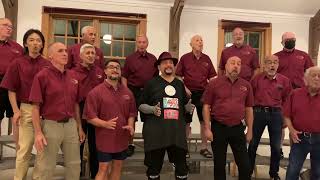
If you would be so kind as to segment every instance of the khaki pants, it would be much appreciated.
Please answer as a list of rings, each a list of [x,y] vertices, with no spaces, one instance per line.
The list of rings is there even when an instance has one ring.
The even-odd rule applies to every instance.
[[[37,153],[36,159],[37,163],[34,170],[33,177],[34,180],[51,180],[56,166],[56,161],[59,150],[61,148],[64,155],[65,176],[65,180],[79,180],[80,172],[80,145],[76,122],[74,119],[70,119],[68,123],[58,123],[54,121],[50,120],[42,120],[42,131],[47,141],[47,146],[45,146],[44,151],[40,153]]]
[[[14,180],[26,180],[27,172],[29,167],[29,163],[32,156],[31,154],[34,142],[34,132],[31,114],[32,116],[32,105],[30,104],[21,103],[20,108],[21,115],[20,118],[19,132],[18,143],[20,147],[17,152],[16,159],[16,169],[14,177]]]

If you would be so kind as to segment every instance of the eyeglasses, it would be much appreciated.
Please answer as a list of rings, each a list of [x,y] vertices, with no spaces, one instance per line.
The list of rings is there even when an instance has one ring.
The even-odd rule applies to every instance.
[[[15,28],[11,25],[7,24],[0,24],[0,26],[4,27],[8,29],[13,30]]]
[[[112,69],[119,70],[120,68],[120,66],[116,66],[111,65],[107,66],[107,69]]]

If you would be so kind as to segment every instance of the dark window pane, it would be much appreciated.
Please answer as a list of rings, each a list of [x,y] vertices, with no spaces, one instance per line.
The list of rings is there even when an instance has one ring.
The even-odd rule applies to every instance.
[[[68,27],[67,32],[68,30],[68,36],[73,37],[78,37],[78,32],[79,34],[78,30],[78,26],[79,22],[78,20],[69,20],[68,23]]]
[[[113,40],[123,40],[124,29],[124,25],[120,24],[113,24]]]
[[[81,37],[81,31],[83,27],[88,26],[92,26],[92,21],[85,20],[81,20],[83,21],[80,21],[80,33],[79,31]]]
[[[244,44],[248,44],[249,42],[248,38],[249,34],[248,32],[245,32],[244,39]]]
[[[249,45],[254,48],[259,48],[260,44],[260,33],[250,33],[249,38]]]
[[[66,22],[65,20],[55,19],[54,22],[54,35],[58,35],[63,36],[65,35],[65,26]]]
[[[130,41],[135,41],[136,39],[136,25],[125,25],[126,29],[125,27],[126,30],[124,34],[124,39]]]
[[[122,57],[123,56],[122,53],[123,42],[113,41],[112,44],[112,56],[118,56]]]
[[[65,38],[63,37],[55,37],[54,40],[54,42],[60,42],[64,44],[65,44]]]
[[[100,42],[100,48],[102,49],[104,56],[111,56],[111,44],[106,44],[102,39]]]
[[[112,25],[108,23],[101,23],[100,26],[100,33],[101,31],[100,36],[101,40],[105,34],[106,35],[107,33],[107,35],[111,35],[112,33],[112,28],[111,30],[112,26]]]
[[[72,44],[77,44],[78,42],[78,40],[77,39],[69,38],[67,40],[67,46],[74,45]]]
[[[135,42],[124,42],[124,56],[126,57],[131,54],[135,51]]]

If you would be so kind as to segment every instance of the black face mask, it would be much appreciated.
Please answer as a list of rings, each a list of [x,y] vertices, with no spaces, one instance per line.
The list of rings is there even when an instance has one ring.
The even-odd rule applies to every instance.
[[[295,40],[291,39],[286,41],[285,42],[285,46],[283,46],[287,49],[291,49],[295,48]]]

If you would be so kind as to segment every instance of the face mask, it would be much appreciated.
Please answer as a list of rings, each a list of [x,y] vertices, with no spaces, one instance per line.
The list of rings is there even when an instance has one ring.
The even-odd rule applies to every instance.
[[[290,39],[290,40],[285,41],[285,46],[283,46],[287,49],[293,49],[295,46],[295,40]]]

